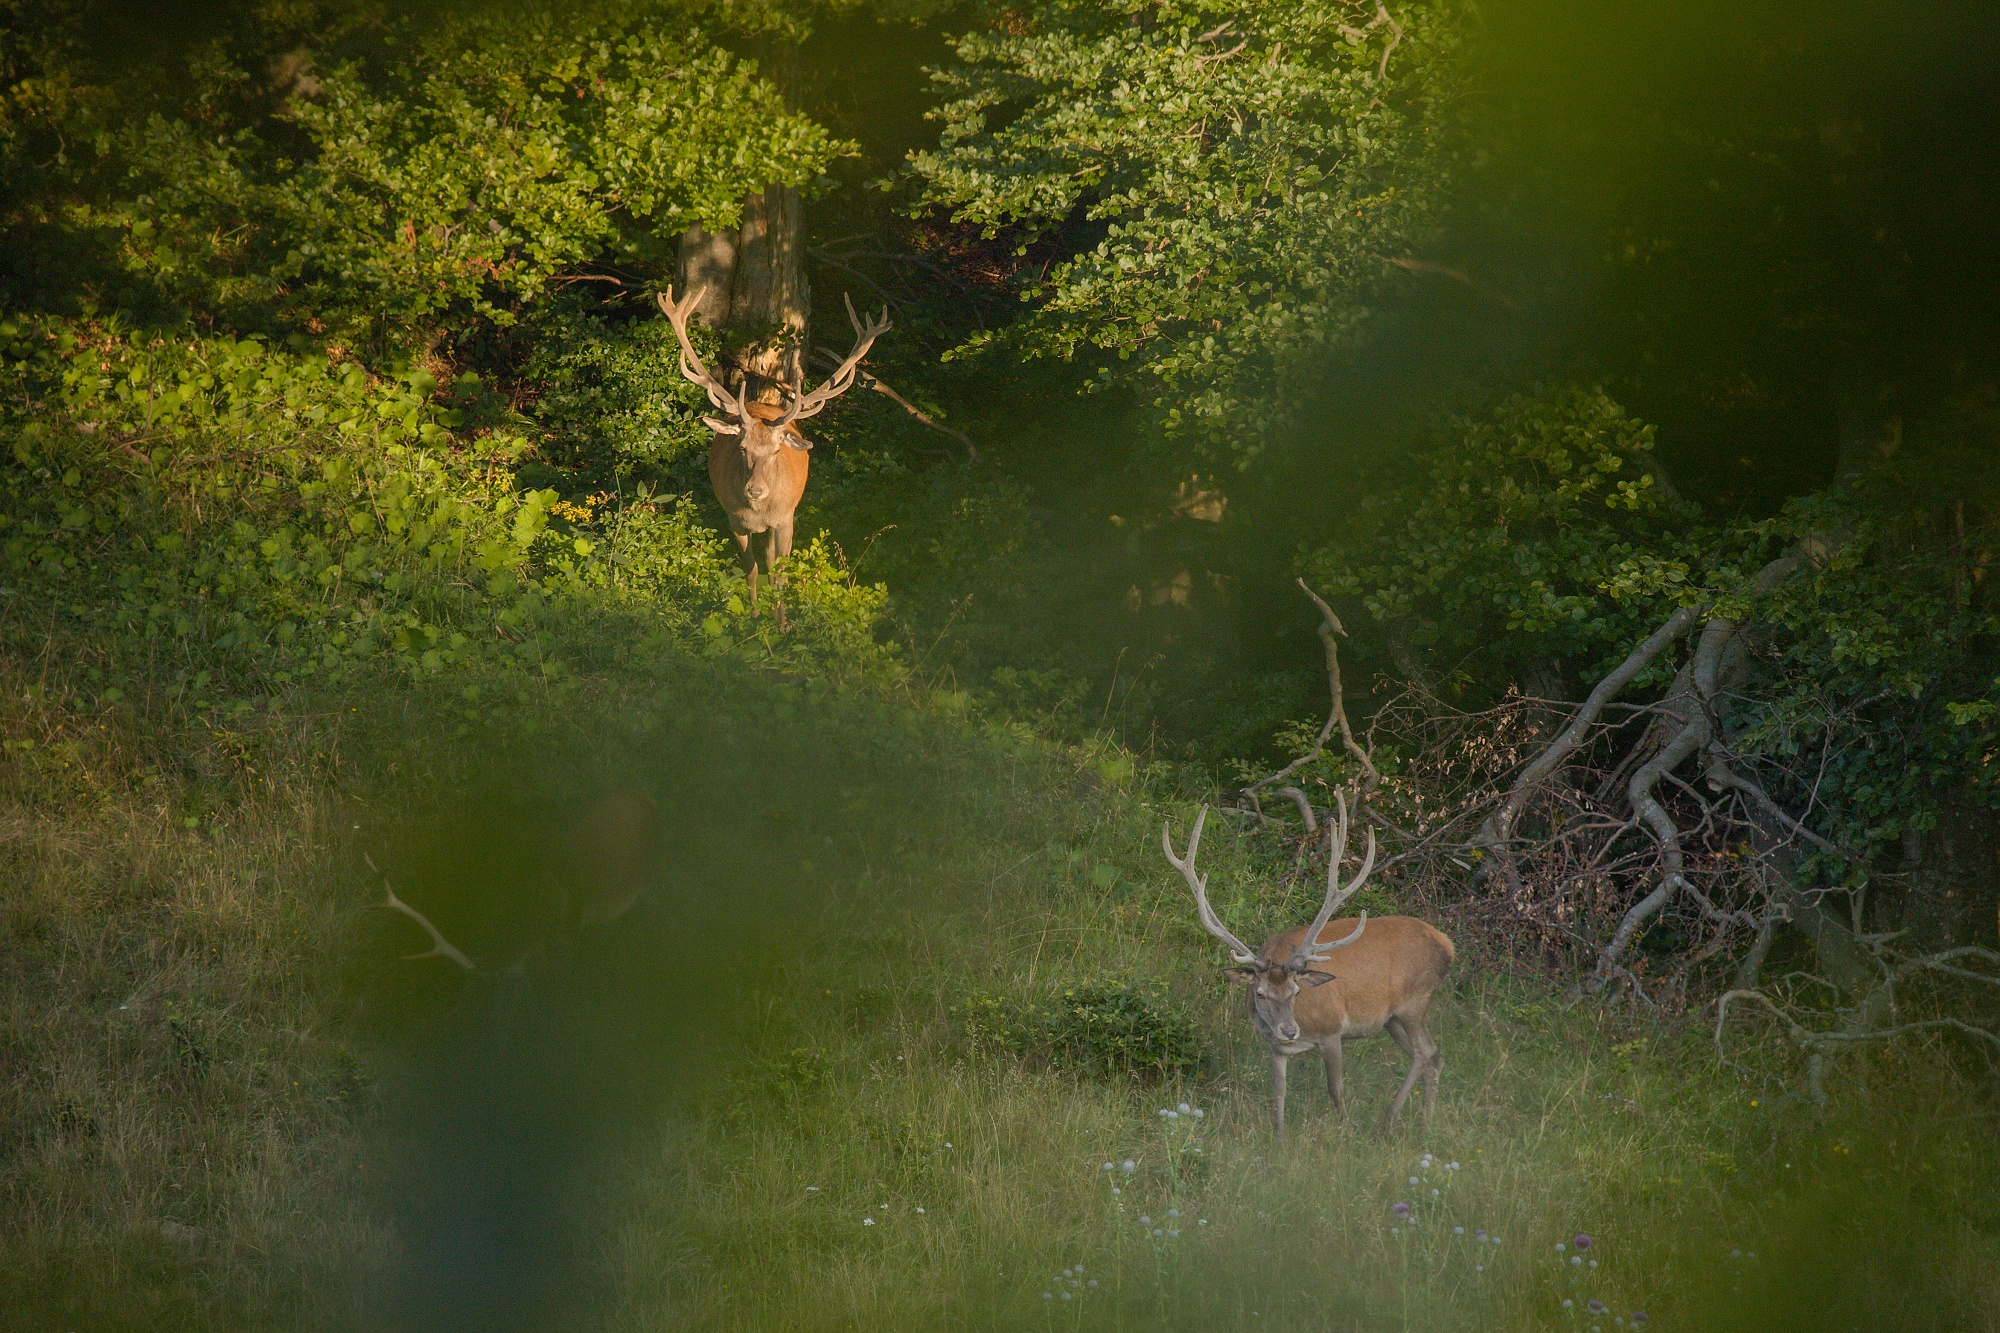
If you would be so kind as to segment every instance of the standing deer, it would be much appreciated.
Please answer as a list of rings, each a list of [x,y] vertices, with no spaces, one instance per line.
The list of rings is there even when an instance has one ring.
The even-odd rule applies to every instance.
[[[777,584],[776,566],[792,549],[795,511],[806,485],[811,444],[794,423],[811,417],[852,386],[858,366],[876,339],[890,327],[885,307],[882,318],[863,324],[848,299],[847,310],[856,335],[855,347],[819,388],[804,393],[803,378],[779,390],[788,403],[770,404],[751,400],[747,388],[733,392],[706,368],[687,335],[687,320],[707,290],[698,288],[676,304],[671,286],[657,299],[677,335],[682,376],[706,391],[710,403],[725,416],[701,418],[714,434],[708,456],[708,470],[714,492],[725,511],[755,604],[759,561],[750,541],[754,534],[768,533],[761,564]]]
[[[1373,867],[1376,849],[1372,828],[1361,872],[1342,890],[1338,871],[1345,854],[1349,824],[1345,799],[1337,793],[1338,813],[1332,829],[1327,894],[1310,926],[1280,931],[1254,954],[1220,922],[1205,896],[1206,877],[1194,869],[1207,808],[1201,807],[1184,858],[1175,856],[1170,824],[1163,828],[1164,855],[1190,884],[1203,927],[1229,947],[1234,965],[1224,975],[1247,988],[1251,1021],[1271,1051],[1275,1133],[1283,1137],[1288,1059],[1317,1048],[1324,1062],[1330,1094],[1338,1114],[1345,1116],[1342,1070],[1342,1042],[1387,1031],[1412,1061],[1409,1073],[1388,1109],[1383,1130],[1392,1127],[1419,1077],[1424,1081],[1424,1123],[1428,1128],[1443,1056],[1426,1028],[1426,1015],[1456,951],[1448,938],[1424,921],[1400,916],[1347,920],[1331,921],[1334,912],[1364,885]],[[1334,951],[1339,951],[1339,971],[1331,970]]]

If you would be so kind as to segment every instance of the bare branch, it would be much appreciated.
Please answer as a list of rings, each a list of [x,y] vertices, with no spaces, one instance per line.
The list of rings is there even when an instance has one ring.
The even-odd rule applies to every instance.
[[[1331,702],[1329,714],[1310,751],[1281,769],[1242,790],[1241,794],[1255,799],[1257,791],[1289,776],[1320,756],[1336,729],[1340,732],[1344,746],[1362,765],[1366,780],[1357,799],[1363,798],[1378,786],[1381,779],[1369,753],[1355,741],[1345,710],[1336,636],[1344,635],[1344,630],[1330,606],[1301,579],[1295,581],[1323,614],[1318,632],[1325,646]]]
[[[1520,311],[1523,307],[1519,302],[1487,284],[1474,279],[1457,269],[1433,262],[1409,258],[1376,254],[1371,256],[1383,263],[1415,273],[1442,277],[1462,285],[1481,297],[1512,311]]]
[[[1515,823],[1540,784],[1555,773],[1584,740],[1609,701],[1669,645],[1683,637],[1701,616],[1703,607],[1690,606],[1681,608],[1629,654],[1625,661],[1599,681],[1567,727],[1515,780],[1504,803],[1483,825],[1476,841],[1493,848],[1503,847],[1511,840]]]
[[[1312,806],[1305,793],[1299,788],[1289,786],[1277,789],[1273,794],[1287,797],[1294,803],[1301,813],[1303,823],[1307,834],[1317,834],[1318,822]]]
[[[1915,1021],[1890,1027],[1840,1031],[1816,1031],[1807,1029],[1762,991],[1733,989],[1718,997],[1715,1041],[1719,1052],[1728,1003],[1733,1000],[1754,1000],[1761,1003],[1786,1026],[1793,1041],[1800,1046],[1817,1050],[1826,1045],[1840,1046],[1893,1037],[1916,1031],[1944,1028],[1954,1029],[1988,1042],[2000,1050],[2000,1035],[1957,1018],[1949,1016]]]
[[[1730,788],[1741,792],[1752,800],[1762,810],[1797,835],[1822,850],[1852,864],[1858,862],[1859,857],[1813,832],[1783,810],[1758,784],[1736,772],[1728,762],[1729,757],[1719,742],[1710,742],[1704,776],[1715,789]]]
[[[1383,0],[1377,0],[1377,13],[1370,25],[1386,24],[1390,31],[1391,36],[1382,53],[1377,69],[1378,81],[1386,78],[1387,67],[1391,56],[1403,38],[1403,29],[1391,15]]]
[[[974,441],[964,433],[937,421],[903,397],[878,377],[864,370],[856,377],[863,385],[885,396],[901,407],[923,425],[956,441],[964,446],[971,461],[979,460],[979,451]],[[814,353],[826,362],[837,364],[839,358],[827,349],[821,348]]]

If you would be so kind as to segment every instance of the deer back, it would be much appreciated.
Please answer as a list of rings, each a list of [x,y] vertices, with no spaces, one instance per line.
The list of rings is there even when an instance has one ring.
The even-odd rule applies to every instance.
[[[1340,1032],[1363,1037],[1379,1030],[1390,1016],[1421,1018],[1456,954],[1450,939],[1427,923],[1409,916],[1370,917],[1360,937],[1326,959],[1310,964],[1312,971],[1333,975],[1334,981],[1299,991],[1293,1011],[1303,1037],[1318,1038]],[[1283,963],[1302,940],[1308,927],[1301,925],[1276,934],[1264,943],[1259,957],[1268,962]],[[1345,937],[1356,929],[1356,919],[1328,921],[1319,934],[1322,941]]]

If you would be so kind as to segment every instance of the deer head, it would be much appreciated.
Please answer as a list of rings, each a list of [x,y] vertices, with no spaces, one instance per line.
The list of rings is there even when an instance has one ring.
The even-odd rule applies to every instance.
[[[1332,843],[1326,895],[1316,916],[1299,941],[1283,959],[1273,956],[1268,942],[1262,955],[1251,951],[1221,923],[1205,897],[1206,877],[1193,869],[1206,814],[1205,804],[1198,814],[1184,858],[1173,852],[1170,825],[1163,827],[1163,848],[1168,861],[1180,871],[1192,889],[1203,926],[1229,947],[1233,965],[1224,969],[1225,976],[1249,989],[1255,1024],[1268,1035],[1286,1043],[1299,1039],[1300,1028],[1294,1014],[1294,1002],[1301,992],[1337,979],[1333,973],[1314,970],[1312,965],[1326,960],[1336,950],[1358,940],[1368,924],[1366,911],[1352,932],[1337,940],[1321,942],[1318,935],[1336,911],[1362,887],[1372,871],[1376,850],[1373,829],[1368,830],[1368,846],[1361,872],[1342,889],[1338,872],[1346,850],[1349,819],[1344,795],[1336,792],[1337,816],[1331,830]]]
[[[862,323],[850,300],[843,299],[857,338],[853,349],[820,387],[806,393],[802,379],[780,389],[781,403],[774,409],[750,401],[747,390],[732,391],[705,366],[687,334],[687,320],[707,290],[698,288],[676,304],[671,286],[657,298],[676,335],[680,350],[680,370],[686,379],[704,389],[712,406],[722,415],[701,418],[720,440],[733,437],[738,441],[745,473],[744,496],[753,506],[780,489],[784,450],[807,451],[812,445],[793,425],[814,415],[852,386],[858,366],[876,339],[890,327],[885,307],[882,318]]]
[[[578,809],[564,811],[550,825],[532,825],[534,842],[549,842],[553,856],[547,866],[550,894],[544,901],[545,916],[530,925],[528,944],[518,948],[508,969],[518,972],[525,961],[538,955],[551,935],[614,923],[627,915],[640,901],[659,862],[663,819],[658,803],[641,791],[616,787]],[[409,917],[428,935],[432,946],[424,952],[404,955],[407,960],[444,957],[467,972],[488,971],[450,941],[427,916],[397,896],[387,878],[364,851],[363,861],[383,880],[386,896],[384,907]]]

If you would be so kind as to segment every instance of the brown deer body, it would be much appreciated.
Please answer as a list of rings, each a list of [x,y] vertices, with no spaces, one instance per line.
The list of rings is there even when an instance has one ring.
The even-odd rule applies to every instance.
[[[848,301],[847,309],[857,338],[854,348],[819,388],[806,393],[802,381],[779,388],[781,403],[751,402],[747,388],[732,390],[706,368],[689,337],[686,322],[706,291],[699,288],[677,303],[670,288],[657,298],[678,339],[682,376],[705,390],[709,401],[722,415],[701,418],[713,433],[707,465],[713,489],[726,515],[755,603],[760,562],[751,542],[755,534],[767,534],[760,565],[776,585],[776,567],[792,550],[794,515],[805,489],[811,443],[793,423],[812,417],[852,386],[859,364],[875,340],[890,327],[886,317],[863,324]]]
[[[1409,1073],[1385,1114],[1385,1128],[1394,1123],[1420,1077],[1423,1083],[1425,1120],[1428,1124],[1442,1062],[1441,1051],[1425,1025],[1433,997],[1454,956],[1454,946],[1441,932],[1415,917],[1372,918],[1360,938],[1339,953],[1337,970],[1332,960],[1310,964],[1310,973],[1328,980],[1308,983],[1294,996],[1292,1036],[1286,1037],[1268,1017],[1270,992],[1284,983],[1283,964],[1305,938],[1304,926],[1280,932],[1265,943],[1255,966],[1229,970],[1248,988],[1252,1021],[1271,1050],[1274,1114],[1278,1133],[1282,1134],[1288,1062],[1294,1056],[1316,1051],[1324,1064],[1329,1093],[1338,1115],[1346,1115],[1342,1071],[1343,1041],[1368,1038],[1386,1030],[1412,1061]],[[1322,930],[1321,942],[1354,932],[1359,922],[1337,919]]]
[[[1169,831],[1162,830],[1166,856],[1190,883],[1204,927],[1230,947],[1234,963],[1224,974],[1246,988],[1251,1021],[1271,1052],[1275,1133],[1284,1134],[1288,1063],[1292,1057],[1316,1051],[1322,1059],[1336,1113],[1344,1116],[1343,1042],[1387,1031],[1412,1061],[1408,1074],[1384,1116],[1384,1130],[1394,1125],[1415,1084],[1423,1080],[1425,1125],[1429,1124],[1443,1057],[1427,1026],[1428,1010],[1456,952],[1449,938],[1423,921],[1408,916],[1334,921],[1331,914],[1366,882],[1376,857],[1372,829],[1361,873],[1342,890],[1338,878],[1349,826],[1344,798],[1337,797],[1340,811],[1333,827],[1327,895],[1313,923],[1276,933],[1254,954],[1221,924],[1205,898],[1206,878],[1193,870],[1207,807],[1198,816],[1185,858],[1175,857]]]
[[[752,547],[753,536],[767,533],[761,567],[768,573],[792,551],[795,512],[807,484],[811,443],[793,424],[768,432],[775,438],[752,441],[747,433],[715,433],[706,464],[714,493],[725,512],[752,594],[756,598],[759,560]],[[759,402],[746,403],[747,414],[758,422],[770,424],[783,415],[783,408]]]

